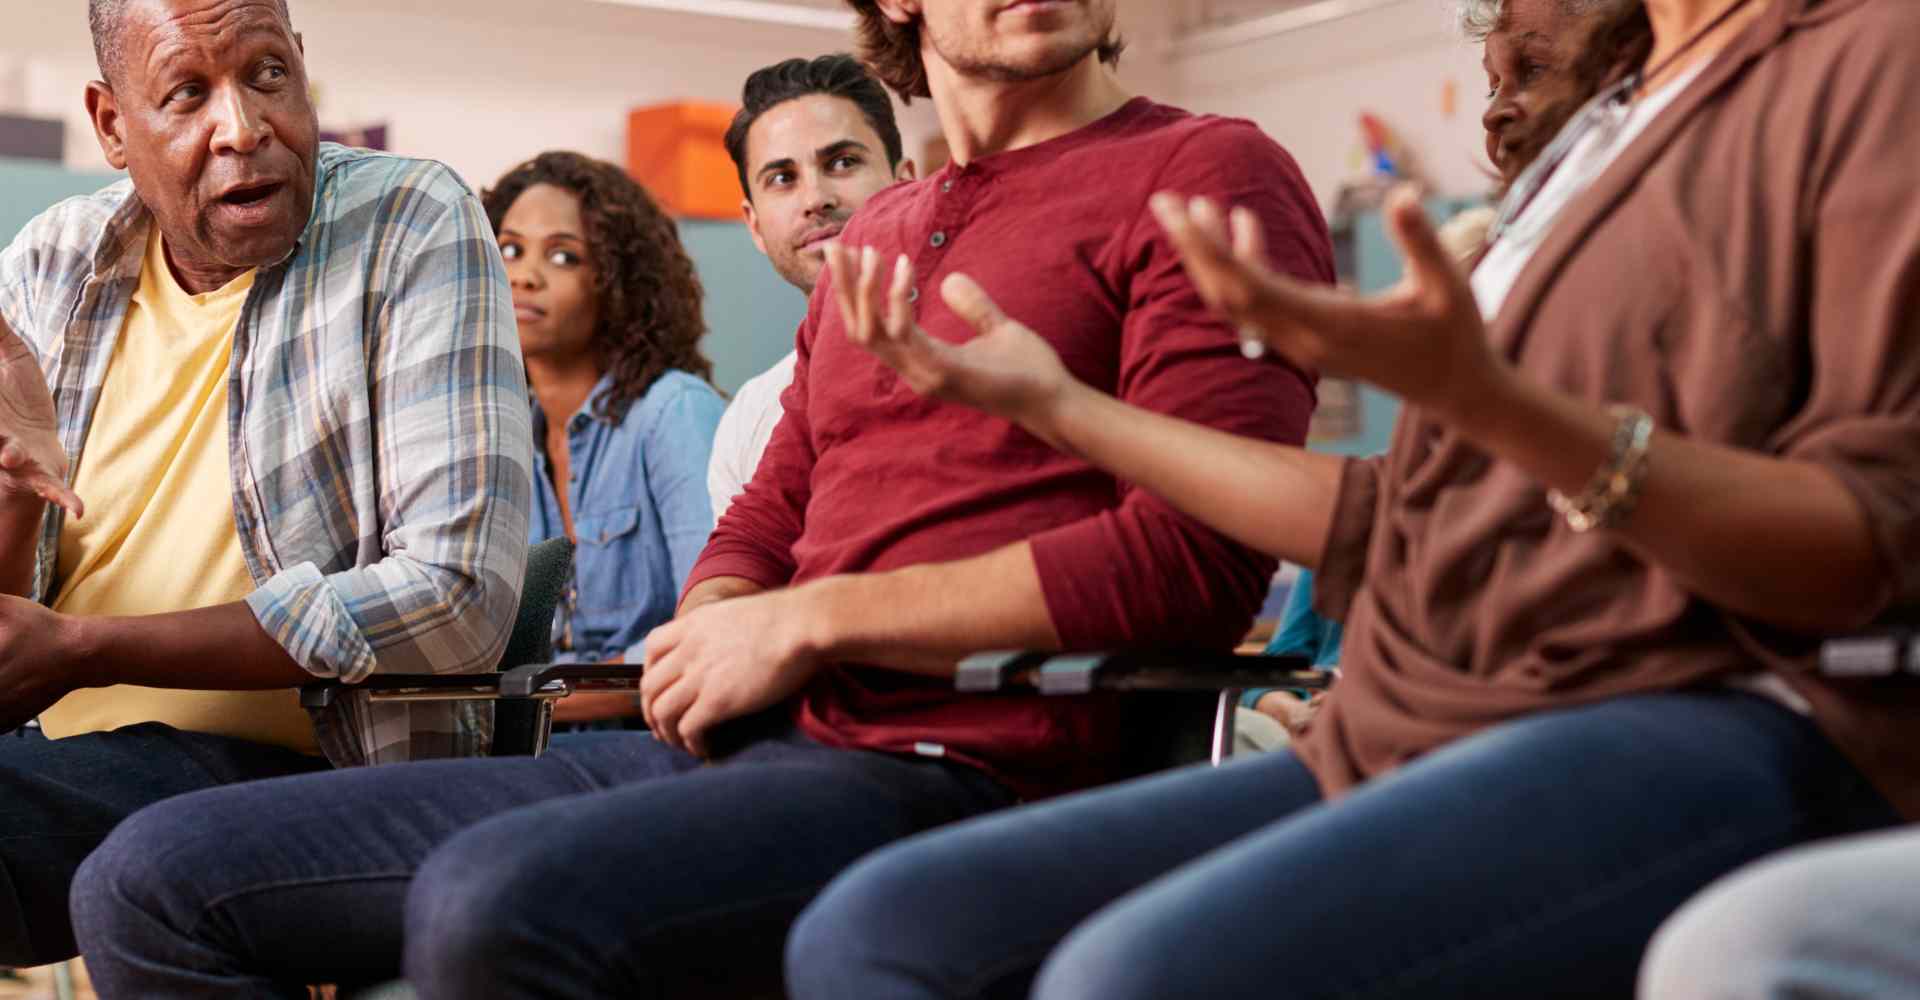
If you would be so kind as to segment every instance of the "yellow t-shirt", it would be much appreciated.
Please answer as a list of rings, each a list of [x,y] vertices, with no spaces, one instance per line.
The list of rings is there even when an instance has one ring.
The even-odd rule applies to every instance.
[[[77,469],[75,489],[88,503],[84,520],[66,519],[59,540],[54,611],[79,616],[132,616],[193,610],[243,600],[254,588],[234,521],[228,438],[228,378],[235,326],[255,277],[251,270],[219,290],[195,296],[182,289],[170,271],[156,226],[121,337],[114,350]],[[318,753],[315,733],[295,691],[239,692],[182,691],[120,686],[74,691],[40,717],[47,736],[56,738],[150,722]]]

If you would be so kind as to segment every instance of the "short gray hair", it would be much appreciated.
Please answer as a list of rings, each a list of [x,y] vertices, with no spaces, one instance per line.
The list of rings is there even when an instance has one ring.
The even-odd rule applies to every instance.
[[[1457,0],[1457,19],[1461,31],[1472,41],[1481,42],[1498,29],[1505,16],[1509,0]],[[1563,13],[1578,17],[1597,13],[1605,8],[1623,5],[1630,0],[1550,0],[1559,6]]]
[[[134,0],[88,0],[88,22],[96,59],[102,78],[110,85],[114,82],[113,77],[125,56],[123,40],[123,22],[127,9]],[[288,0],[275,0],[283,17],[291,24]]]

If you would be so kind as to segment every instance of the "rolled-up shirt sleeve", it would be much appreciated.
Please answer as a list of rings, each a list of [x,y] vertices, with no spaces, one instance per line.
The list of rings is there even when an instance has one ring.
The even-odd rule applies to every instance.
[[[1126,485],[1114,510],[1033,536],[1031,544],[1050,616],[1067,649],[1115,644],[1231,646],[1242,638],[1264,597],[1277,562],[1198,523],[1145,491]],[[1243,436],[1298,445],[1304,442],[1315,401],[1312,376],[1278,360],[1249,361],[1241,354],[1236,333],[1205,306],[1163,232],[1142,205],[1123,248],[1130,280],[1116,395],[1128,403]],[[1274,268],[1302,280],[1332,282],[1331,246],[1324,221],[1292,159],[1249,123],[1224,121],[1195,135],[1170,159],[1153,187],[1251,209],[1263,223]]]
[[[1382,467],[1386,458],[1377,456],[1369,459],[1349,459],[1344,463],[1327,538],[1315,571],[1312,609],[1330,620],[1345,622],[1354,599],[1363,583],[1378,506]]]
[[[1920,131],[1920,65],[1900,50],[1882,47],[1877,65],[1850,66],[1860,99],[1828,161],[1815,165],[1824,180],[1813,215],[1809,361],[1811,368],[1804,405],[1772,442],[1779,455],[1819,465],[1837,478],[1864,510],[1883,573],[1878,602],[1862,612],[1877,614],[1892,605],[1920,605],[1920,198],[1914,195],[1911,141]]]
[[[507,278],[479,199],[445,168],[427,165],[444,176],[428,179],[382,210],[393,211],[385,300],[370,308],[367,359],[382,559],[328,574],[310,562],[287,566],[246,599],[259,622],[300,665],[317,676],[356,682],[373,673],[462,673],[495,669],[515,619],[525,566],[531,489],[530,415]]]

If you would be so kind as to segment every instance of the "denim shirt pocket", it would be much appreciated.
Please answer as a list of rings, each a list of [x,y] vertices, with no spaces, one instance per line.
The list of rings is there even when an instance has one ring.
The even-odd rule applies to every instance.
[[[591,514],[583,514],[576,519],[575,528],[576,540],[579,545],[600,548],[610,548],[620,544],[620,539],[636,531],[639,521],[639,509],[637,505],[631,505]]]
[[[646,520],[639,506],[629,505],[577,516],[574,527],[578,547],[575,560],[574,651],[591,657],[618,651],[638,641],[654,625],[649,610],[657,601],[651,571],[666,555],[657,540],[649,545],[651,532],[641,530]]]

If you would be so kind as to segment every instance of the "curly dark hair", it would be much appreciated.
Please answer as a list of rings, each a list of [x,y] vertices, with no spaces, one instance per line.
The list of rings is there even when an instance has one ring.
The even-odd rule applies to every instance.
[[[921,54],[921,26],[918,20],[902,25],[890,21],[880,9],[877,0],[846,0],[858,16],[857,34],[859,55],[876,77],[896,92],[905,104],[917,97],[931,97],[927,75]],[[1099,60],[1110,65],[1117,65],[1126,46],[1126,42],[1115,33],[1101,40],[1098,49]]]
[[[690,372],[711,383],[712,365],[699,346],[707,330],[702,312],[703,288],[673,221],[641,186],[618,166],[572,152],[546,152],[512,169],[481,196],[490,221],[497,232],[510,207],[528,188],[545,183],[573,193],[580,199],[585,239],[594,270],[594,288],[600,299],[598,326],[592,339],[604,370],[613,374],[613,389],[598,402],[596,417],[616,424],[661,375],[674,368]]]

